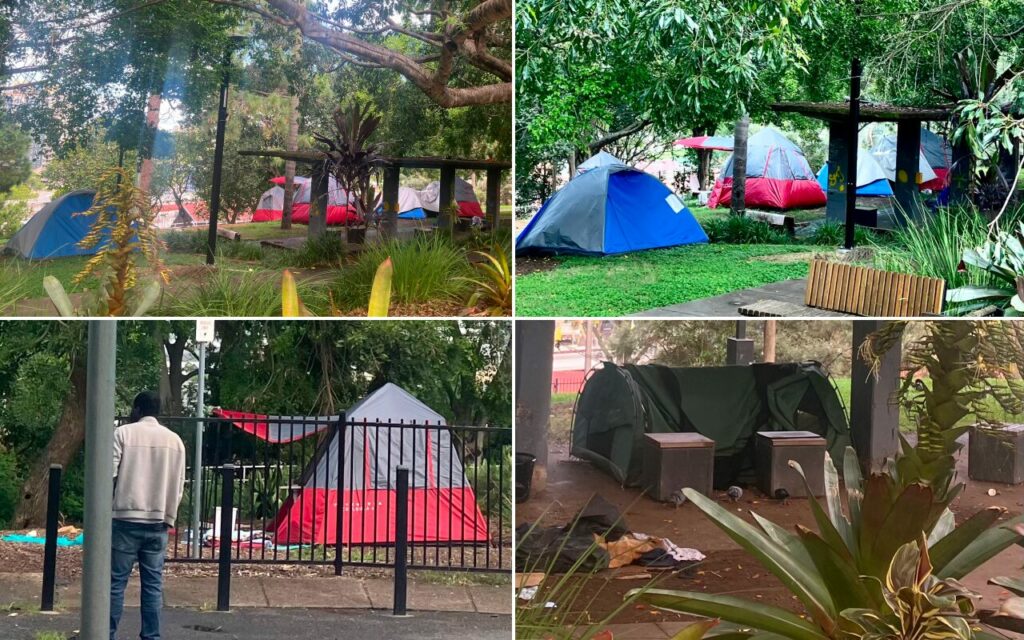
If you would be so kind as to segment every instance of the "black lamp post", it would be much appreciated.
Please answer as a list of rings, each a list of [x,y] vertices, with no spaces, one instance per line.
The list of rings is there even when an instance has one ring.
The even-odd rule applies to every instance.
[[[212,266],[215,262],[215,258],[218,218],[220,206],[221,178],[223,164],[225,129],[228,116],[228,104],[231,60],[234,49],[244,41],[244,36],[230,36],[222,64],[223,72],[219,101],[215,143],[213,174],[210,198],[210,216],[208,228],[207,264]]]
[[[852,38],[854,50],[851,62],[850,91],[850,109],[848,118],[847,149],[846,204],[844,249],[849,250],[854,247],[855,237],[856,211],[857,170],[859,147],[860,104],[862,67],[860,60],[856,54],[858,38]],[[855,15],[854,30],[860,29],[860,0],[854,0]]]

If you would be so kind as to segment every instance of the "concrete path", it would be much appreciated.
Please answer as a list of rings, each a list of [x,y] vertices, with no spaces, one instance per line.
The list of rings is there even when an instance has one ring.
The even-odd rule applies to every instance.
[[[162,636],[175,640],[342,640],[370,638],[380,639],[441,640],[509,640],[512,636],[512,616],[463,613],[422,612],[399,618],[382,612],[366,610],[284,609],[239,609],[228,613],[206,612],[187,609],[165,609],[162,621]],[[35,640],[37,634],[43,632],[60,632],[69,640],[75,637],[80,625],[79,614],[66,612],[58,615],[26,614],[0,616],[0,636],[6,640]],[[138,638],[140,621],[138,608],[126,608],[118,634],[120,640]]]
[[[639,317],[650,317],[673,318],[677,317],[728,318],[738,318],[740,307],[764,300],[787,302],[803,306],[806,279],[794,279],[769,284],[749,289],[740,290],[714,297],[643,311],[632,315]],[[822,317],[851,317],[845,314],[807,308],[807,316]]]
[[[321,577],[262,577],[232,576],[230,605],[234,609],[256,608],[375,609],[391,610],[393,603],[393,581],[385,578]],[[411,573],[407,596],[409,610],[496,614],[512,614],[512,585],[445,585],[415,581],[415,574]],[[166,607],[208,610],[215,608],[217,600],[217,579],[212,577],[166,576],[164,588],[164,599]],[[37,611],[40,604],[42,575],[36,574],[0,574],[0,607]],[[56,596],[58,609],[77,609],[81,600],[81,584],[77,582],[58,585]],[[139,603],[139,581],[136,573],[129,582],[125,598],[126,604]]]

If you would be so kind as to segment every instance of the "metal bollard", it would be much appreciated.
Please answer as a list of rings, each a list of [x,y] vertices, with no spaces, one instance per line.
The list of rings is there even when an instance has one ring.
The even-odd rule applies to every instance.
[[[62,465],[56,464],[51,464],[49,470],[49,481],[47,501],[46,526],[41,603],[40,611],[50,612],[54,610],[54,602],[58,522],[61,487]]]
[[[221,514],[220,529],[218,535],[218,547],[219,553],[217,611],[230,611],[231,558],[234,493],[235,466],[231,464],[226,464],[221,467],[222,479]]]
[[[399,466],[396,471],[396,504],[395,527],[395,571],[393,605],[393,616],[406,616],[407,606],[407,569],[409,469],[403,466]]]
[[[341,576],[343,572],[343,545],[342,547],[344,520],[344,488],[346,445],[346,418],[344,414],[340,418],[336,429],[338,445],[338,452],[336,462],[337,477],[335,485],[336,501],[335,526],[335,547],[334,570],[336,576]]]

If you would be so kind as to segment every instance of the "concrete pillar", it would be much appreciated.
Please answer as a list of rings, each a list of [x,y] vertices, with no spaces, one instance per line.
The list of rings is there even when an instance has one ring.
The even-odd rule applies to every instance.
[[[920,169],[921,140],[920,123],[915,121],[902,121],[898,123],[897,136],[896,163],[896,179],[893,189],[897,207],[897,221],[902,222],[902,215],[912,220],[919,217],[920,211],[919,177]]]
[[[886,458],[895,456],[899,447],[898,433],[899,407],[893,403],[894,395],[900,383],[901,349],[899,345],[894,346],[884,357],[877,375],[872,375],[869,367],[859,356],[859,349],[868,336],[882,327],[885,321],[873,320],[853,320],[853,332],[850,410],[851,437],[863,469],[878,470]]]
[[[496,229],[498,225],[500,206],[501,170],[497,168],[488,168],[486,175],[486,208],[485,212],[492,229]]]
[[[516,405],[515,435],[516,451],[533,454],[537,458],[532,481],[531,493],[535,494],[544,490],[546,485],[548,456],[548,431],[550,415],[555,320],[520,320],[515,323],[515,373]]]
[[[971,151],[966,141],[962,140],[952,146],[951,152],[952,154],[949,180],[950,186],[950,204],[967,204],[969,196],[973,158]]]
[[[311,181],[308,238],[312,239],[321,235],[326,232],[326,216],[328,201],[329,172],[325,163],[319,162],[313,166]]]
[[[383,187],[382,200],[384,212],[380,228],[383,235],[392,236],[397,232],[398,198],[400,177],[400,166],[390,165],[384,168],[383,177]]]
[[[439,193],[439,214],[437,226],[441,229],[450,230],[454,225],[454,220],[457,215],[453,215],[450,211],[454,198],[455,169],[452,167],[443,167],[440,174]]]
[[[826,215],[827,221],[845,223],[846,209],[846,188],[848,157],[847,129],[844,122],[830,122],[829,127],[828,170]]]

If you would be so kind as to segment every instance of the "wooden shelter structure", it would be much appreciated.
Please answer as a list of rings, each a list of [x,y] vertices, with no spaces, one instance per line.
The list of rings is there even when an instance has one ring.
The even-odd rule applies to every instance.
[[[859,106],[859,123],[894,122],[897,128],[896,179],[893,190],[898,210],[911,219],[918,217],[921,211],[919,190],[921,127],[924,122],[949,121],[954,113],[951,107],[916,108],[863,102]],[[773,104],[771,109],[780,113],[795,113],[827,122],[829,129],[828,162],[831,171],[838,169],[841,176],[850,176],[848,161],[849,144],[858,145],[860,140],[850,138],[850,119],[851,111],[849,102],[785,102]],[[844,223],[846,216],[846,180],[837,181],[837,188],[829,188],[827,193],[826,216],[828,220]],[[969,170],[969,163],[961,161],[967,151],[954,146],[951,182],[955,190],[966,184],[964,173]]]

